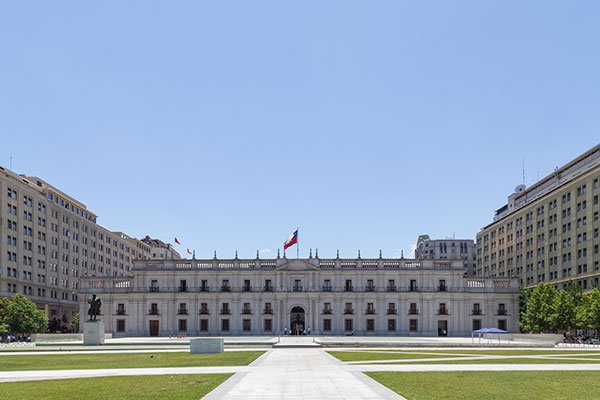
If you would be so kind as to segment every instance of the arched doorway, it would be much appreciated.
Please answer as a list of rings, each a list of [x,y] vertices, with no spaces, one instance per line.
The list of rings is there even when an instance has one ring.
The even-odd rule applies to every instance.
[[[290,315],[290,333],[293,335],[303,335],[305,327],[305,311],[301,306],[296,306],[292,308]]]

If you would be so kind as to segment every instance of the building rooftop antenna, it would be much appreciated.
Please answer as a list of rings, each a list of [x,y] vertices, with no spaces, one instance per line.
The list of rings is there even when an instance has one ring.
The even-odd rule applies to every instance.
[[[523,155],[522,162],[522,183],[524,186],[525,182],[525,158]]]

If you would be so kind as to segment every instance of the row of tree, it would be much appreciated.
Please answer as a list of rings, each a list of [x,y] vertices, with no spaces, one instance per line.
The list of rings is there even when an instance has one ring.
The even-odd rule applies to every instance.
[[[584,293],[581,287],[574,283],[562,290],[558,290],[550,283],[540,283],[536,288],[522,291],[520,302],[521,313],[520,324],[521,330],[525,332],[539,332],[562,331],[573,329],[600,329],[600,290],[596,287],[589,293]]]

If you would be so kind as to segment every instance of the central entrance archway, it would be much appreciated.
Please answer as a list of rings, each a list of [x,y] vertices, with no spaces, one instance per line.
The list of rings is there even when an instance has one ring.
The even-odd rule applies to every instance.
[[[296,306],[292,308],[290,315],[290,333],[293,335],[303,335],[305,328],[305,310],[300,306]]]

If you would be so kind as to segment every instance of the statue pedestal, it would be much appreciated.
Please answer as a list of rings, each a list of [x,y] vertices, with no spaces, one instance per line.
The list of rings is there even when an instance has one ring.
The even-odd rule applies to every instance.
[[[84,322],[83,329],[83,335],[84,345],[99,345],[104,343],[105,331],[105,327],[104,322],[100,320],[94,321],[88,321]]]

